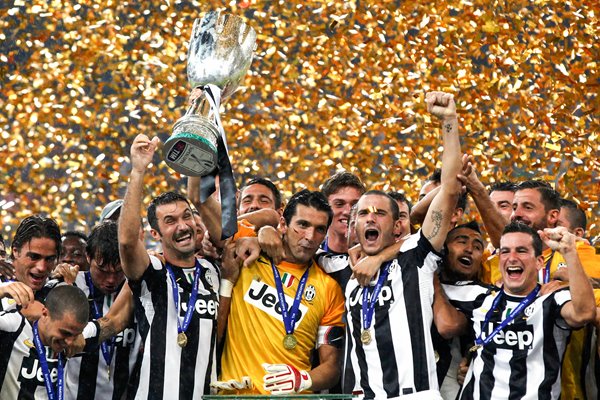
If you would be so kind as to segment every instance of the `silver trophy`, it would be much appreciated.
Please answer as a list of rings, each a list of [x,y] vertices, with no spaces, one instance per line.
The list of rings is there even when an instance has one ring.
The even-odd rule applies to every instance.
[[[214,171],[217,166],[218,155],[217,146],[219,136],[223,137],[223,142],[226,143],[219,115],[220,101],[232,95],[245,75],[251,63],[256,41],[256,32],[239,17],[229,14],[222,14],[218,11],[212,11],[205,14],[204,18],[195,20],[189,46],[187,66],[187,77],[192,89],[200,89],[194,91],[194,98],[185,115],[174,124],[172,134],[165,144],[165,161],[174,170],[188,176],[205,176]]]

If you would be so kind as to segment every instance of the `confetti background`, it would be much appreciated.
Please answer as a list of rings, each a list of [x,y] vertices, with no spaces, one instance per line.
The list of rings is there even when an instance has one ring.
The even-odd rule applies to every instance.
[[[424,109],[423,94],[430,90],[452,91],[458,101],[465,153],[473,154],[481,180],[485,183],[509,179],[543,178],[553,183],[562,194],[579,202],[589,216],[590,236],[598,236],[600,179],[599,142],[599,3],[594,1],[500,1],[478,0],[455,2],[366,1],[206,1],[18,0],[2,3],[0,27],[0,155],[4,165],[0,179],[0,215],[3,235],[9,240],[20,219],[32,213],[46,213],[57,219],[64,229],[90,230],[104,204],[124,195],[129,172],[128,149],[135,135],[142,133],[168,139],[173,123],[183,115],[190,90],[186,81],[187,48],[194,19],[202,17],[205,11],[218,9],[241,16],[258,31],[257,49],[250,70],[240,88],[224,106],[221,113],[238,184],[255,175],[269,176],[289,195],[302,187],[316,188],[338,168],[355,172],[372,188],[403,190],[414,201],[422,180],[439,164],[439,131]],[[183,180],[158,158],[146,181],[148,197],[171,188],[183,188]]]

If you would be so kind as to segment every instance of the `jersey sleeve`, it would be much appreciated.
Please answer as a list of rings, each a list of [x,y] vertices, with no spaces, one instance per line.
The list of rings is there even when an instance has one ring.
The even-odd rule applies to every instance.
[[[554,302],[556,307],[555,313],[556,317],[556,323],[555,321],[556,326],[562,329],[568,330],[572,329],[567,323],[561,315],[561,311],[565,304],[571,301],[571,296],[570,292],[568,288],[563,288],[553,293]]]
[[[340,286],[331,278],[327,277],[326,291],[327,293],[327,301],[326,308],[320,323],[321,327],[337,326],[344,327],[343,317],[345,304],[344,301]]]
[[[403,267],[406,266],[415,265],[423,271],[431,273],[435,272],[438,269],[438,265],[441,260],[441,254],[434,249],[428,239],[423,235],[421,229],[415,234],[410,236],[405,240],[400,249],[399,259],[400,263]]]
[[[0,312],[0,331],[7,332],[15,332],[24,324],[25,318],[15,309],[10,309],[12,310]]]
[[[143,295],[142,291],[144,287],[151,292],[155,284],[159,280],[165,280],[165,270],[163,265],[161,261],[157,258],[153,256],[150,256],[150,262],[148,266],[140,278],[141,279],[134,280],[128,279],[129,284],[132,291],[134,295],[139,296]],[[143,285],[144,282],[147,285]]]
[[[235,235],[234,236],[234,241],[240,238],[247,237],[255,237],[257,236],[255,228],[255,226],[251,224],[248,220],[244,219],[243,220],[237,222],[238,228],[238,229]]]

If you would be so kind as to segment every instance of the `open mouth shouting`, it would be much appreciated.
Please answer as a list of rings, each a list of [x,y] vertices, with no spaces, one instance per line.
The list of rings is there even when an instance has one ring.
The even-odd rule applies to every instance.
[[[473,264],[473,260],[472,257],[468,256],[460,256],[457,261],[463,268],[469,269],[471,268]]]
[[[507,266],[506,269],[506,273],[509,279],[518,279],[522,276],[523,272],[524,271],[522,267],[518,266]]]
[[[187,244],[192,242],[193,235],[193,231],[191,230],[186,230],[175,234],[173,238],[174,242],[180,245],[187,245]]]
[[[380,235],[380,233],[377,229],[373,228],[370,228],[366,229],[364,234],[366,242],[366,244],[375,244]]]

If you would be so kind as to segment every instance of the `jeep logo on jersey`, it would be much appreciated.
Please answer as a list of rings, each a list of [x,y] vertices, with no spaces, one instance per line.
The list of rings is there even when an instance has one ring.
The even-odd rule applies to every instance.
[[[136,333],[135,329],[131,328],[127,328],[115,336],[115,343],[116,345],[120,345],[122,347],[126,347],[134,343]]]
[[[281,310],[276,289],[262,282],[253,281],[244,296],[244,300],[248,303],[260,309],[278,320],[283,321],[281,314]],[[308,310],[308,307],[300,303],[295,326],[298,326],[301,321]],[[289,309],[293,303],[293,298],[289,296],[285,295],[285,300]]]
[[[529,325],[520,325],[519,326],[513,325],[509,325],[495,335],[492,340],[497,346],[499,348],[511,350],[522,350],[531,349],[534,339],[533,326]],[[498,324],[490,322],[487,327],[486,337],[491,334]]]
[[[200,318],[204,318],[213,319],[217,316],[218,302],[212,298],[211,294],[204,294],[198,293],[198,297],[196,301],[195,308],[196,313],[200,314]],[[187,310],[187,309],[189,298],[185,300],[187,301],[181,303],[180,311],[180,315],[183,319]]]
[[[383,307],[390,304],[394,302],[394,297],[392,292],[391,287],[386,285],[387,286],[383,286],[379,295],[376,307]],[[350,296],[349,307],[353,307],[357,305],[362,305],[362,291],[360,287],[357,287]]]
[[[18,380],[19,382],[28,381],[36,381],[36,385],[44,385],[44,380],[43,373],[40,362],[34,355],[30,355],[30,356],[23,359],[22,366],[19,375]],[[56,366],[56,360],[54,361],[48,360],[49,364],[49,370],[52,383],[56,383],[58,375],[58,370]]]

